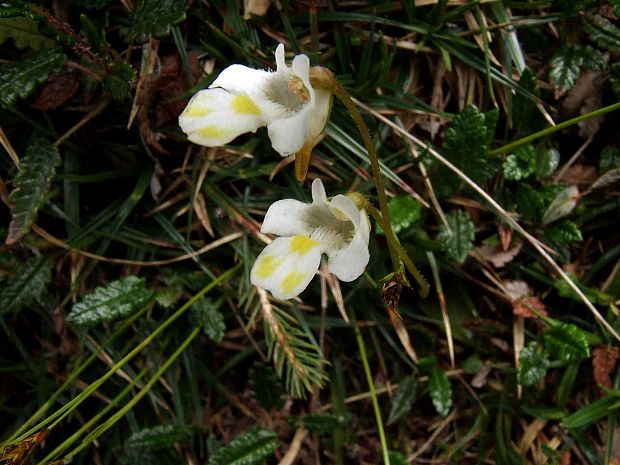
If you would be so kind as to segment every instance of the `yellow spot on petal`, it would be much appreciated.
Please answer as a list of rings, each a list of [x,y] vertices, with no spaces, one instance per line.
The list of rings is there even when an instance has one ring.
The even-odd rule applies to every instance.
[[[290,244],[290,250],[292,253],[296,253],[300,255],[304,255],[320,243],[302,235],[297,235],[292,237]]]
[[[271,255],[267,255],[260,260],[257,265],[256,272],[256,276],[260,279],[265,279],[272,275],[282,263],[283,260]]]
[[[196,105],[191,105],[191,104],[185,109],[184,116],[189,117],[197,118],[205,116],[211,112],[211,110],[205,107],[201,107]]]
[[[241,114],[246,115],[260,115],[261,111],[251,99],[247,96],[242,94],[235,97],[232,101],[232,106],[235,111]]]
[[[298,287],[301,282],[303,281],[307,274],[301,272],[295,271],[288,273],[282,282],[281,286],[281,290],[283,294],[287,294],[291,293],[294,289]]]
[[[200,136],[207,139],[218,139],[224,137],[227,133],[223,130],[215,126],[207,126],[202,128],[197,131]]]

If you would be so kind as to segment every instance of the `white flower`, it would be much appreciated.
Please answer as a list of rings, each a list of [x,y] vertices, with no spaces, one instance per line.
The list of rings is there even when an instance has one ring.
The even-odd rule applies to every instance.
[[[279,44],[275,53],[277,68],[275,72],[254,69],[236,64],[225,68],[210,87],[195,94],[179,118],[180,127],[187,134],[190,141],[206,146],[219,146],[228,143],[245,132],[255,132],[260,126],[266,126],[274,149],[283,156],[295,154],[303,149],[308,154],[314,146],[327,121],[331,105],[331,92],[315,89],[311,86],[309,78],[310,64],[307,55],[296,55],[290,68],[285,64],[284,46]]]
[[[337,195],[328,201],[323,184],[318,178],[312,182],[312,203],[308,204],[292,199],[285,199],[276,202],[268,209],[260,232],[276,234],[280,236],[267,245],[258,257],[251,270],[251,283],[268,290],[278,299],[289,299],[298,295],[306,288],[318,269],[323,252],[328,255],[328,270],[343,281],[353,281],[361,275],[369,261],[368,245],[370,228],[367,215],[364,210],[360,210],[351,199],[343,195]]]

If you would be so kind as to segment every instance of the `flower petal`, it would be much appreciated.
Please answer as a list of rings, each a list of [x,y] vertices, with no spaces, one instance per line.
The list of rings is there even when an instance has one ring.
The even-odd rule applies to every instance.
[[[281,236],[291,236],[299,234],[305,234],[307,229],[306,223],[304,219],[311,205],[292,199],[283,199],[272,204],[269,208],[266,214],[261,228],[261,232],[275,234]]]
[[[257,128],[265,124],[265,120],[261,110],[255,101],[246,94],[235,94],[221,88],[210,88],[199,92],[192,98],[179,118],[179,124],[181,128],[188,136],[189,140],[198,144],[211,147],[223,145],[231,141],[241,134],[248,132],[255,132]]]
[[[311,97],[313,97],[314,90],[310,83],[309,78],[310,63],[309,59],[306,55],[302,54],[294,57],[291,68],[291,72],[296,76],[301,79],[304,85],[309,92]]]
[[[368,239],[370,227],[366,213],[360,212],[359,228],[356,228],[355,234],[352,240],[347,247],[337,251],[329,253],[328,268],[339,280],[349,282],[358,278],[364,271],[369,261]]]
[[[268,244],[258,257],[251,270],[250,276],[252,284],[268,290],[277,298],[284,300],[292,298],[300,294],[308,285],[314,276],[320,264],[322,250],[319,243],[303,235],[298,235],[291,237],[279,237]]]
[[[274,73],[267,71],[250,68],[243,65],[235,64],[224,69],[208,88],[215,88],[220,87],[232,93],[242,93],[251,96],[254,100],[259,100],[259,96],[263,93],[269,83],[270,79],[273,79]]]
[[[332,93],[324,90],[315,90],[315,95],[311,110],[309,114],[309,118],[306,137],[306,140],[311,139],[316,146],[317,140],[325,128],[332,106]]]
[[[361,216],[360,211],[355,205],[353,201],[349,198],[343,195],[339,194],[339,195],[334,196],[329,204],[332,214],[337,217],[343,215],[351,221],[356,231],[360,228],[360,220]],[[336,211],[332,210],[336,208]]]
[[[312,182],[312,195],[313,203],[322,204],[327,204],[327,198],[325,189],[321,179],[317,178]]]
[[[274,149],[283,157],[288,156],[297,152],[302,148],[306,140],[306,132],[308,124],[310,106],[306,105],[300,110],[289,117],[279,119],[275,119],[269,122],[268,127],[268,133]]]
[[[284,46],[281,42],[277,47],[275,51],[275,55],[277,70],[278,73],[287,72],[288,68],[285,61],[285,48]]]
[[[308,101],[296,112],[270,118],[268,129],[270,139],[275,150],[283,156],[287,156],[298,152],[310,142],[312,147],[323,129],[329,112],[330,105],[326,105],[326,99],[330,104],[331,93],[327,92],[327,100],[323,94],[317,107],[316,94],[309,80],[310,61],[306,55],[298,55],[294,57],[291,68],[287,67],[284,57],[284,48],[281,43],[276,50],[277,75],[287,75],[287,87],[291,76],[294,76],[302,81],[303,85],[308,92]],[[275,116],[275,112],[270,113]],[[281,83],[280,87],[284,87]]]

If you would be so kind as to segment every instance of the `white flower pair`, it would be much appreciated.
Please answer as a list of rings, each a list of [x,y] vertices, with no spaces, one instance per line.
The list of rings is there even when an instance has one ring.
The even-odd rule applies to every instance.
[[[258,127],[266,126],[274,149],[284,156],[295,154],[309,159],[310,153],[325,125],[330,111],[331,92],[312,88],[309,77],[310,68],[308,56],[296,55],[290,68],[285,64],[284,47],[281,43],[275,51],[277,68],[275,72],[252,69],[241,65],[231,65],[223,71],[210,87],[197,93],[191,100],[179,118],[179,124],[190,140],[204,146],[218,146],[228,143],[244,132],[255,132]],[[328,255],[328,269],[342,281],[352,281],[362,274],[369,260],[368,244],[370,227],[365,211],[358,208],[350,198],[340,194],[328,201],[322,182],[316,178],[312,184],[312,203],[308,204],[292,199],[277,200],[267,211],[261,231],[279,235],[261,252],[251,270],[251,284],[267,289],[277,298],[289,299],[298,295],[306,288],[318,269],[323,252]]]
[[[275,72],[254,69],[238,64],[232,65],[223,70],[209,88],[195,94],[179,118],[180,126],[190,141],[206,146],[219,146],[228,143],[245,132],[255,132],[260,126],[266,126],[274,149],[284,157],[305,150],[310,151],[315,144],[327,121],[331,105],[331,92],[313,89],[309,79],[310,65],[307,55],[296,55],[290,68],[285,63],[284,46],[279,44],[275,53],[277,68]]]

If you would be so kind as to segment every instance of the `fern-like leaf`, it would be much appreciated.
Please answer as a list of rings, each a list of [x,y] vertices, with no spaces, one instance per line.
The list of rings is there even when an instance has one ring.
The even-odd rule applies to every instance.
[[[121,101],[127,99],[131,96],[131,82],[136,79],[137,73],[135,69],[128,63],[122,62],[112,67],[111,73],[105,77],[105,86],[110,92],[113,98],[113,99]]]
[[[197,325],[201,327],[210,339],[217,343],[218,343],[224,338],[224,332],[226,328],[223,315],[218,309],[216,304],[211,299],[203,298],[195,303],[192,307],[192,315]]]
[[[443,223],[439,229],[438,239],[443,245],[448,255],[460,263],[464,262],[469,251],[473,249],[473,243],[475,235],[475,227],[469,215],[466,211],[453,211],[448,215],[447,220],[450,230]]]
[[[284,379],[286,390],[296,397],[304,397],[306,393],[316,386],[321,387],[328,378],[323,368],[327,363],[320,350],[296,324],[296,321],[287,314],[271,304],[265,294],[262,298],[262,306],[266,340],[268,347],[268,354],[273,363],[279,377]]]
[[[388,421],[388,425],[393,424],[401,418],[409,413],[413,405],[417,401],[419,382],[411,376],[408,376],[399,383],[399,386],[395,393],[389,415]]]
[[[605,17],[596,15],[598,16],[586,17],[584,19],[584,28],[590,35],[590,39],[601,48],[613,52],[620,50],[620,29]]]
[[[169,34],[171,26],[185,20],[185,1],[181,0],[138,0],[131,17],[132,26],[121,30],[121,34],[128,42],[137,39],[144,39],[150,36],[165,36]]]
[[[471,178],[478,183],[485,181],[496,173],[496,160],[489,158],[488,153],[489,143],[493,135],[498,115],[495,111],[482,114],[474,105],[468,105],[461,113],[456,116],[445,133],[444,151],[447,157]],[[455,182],[460,182],[451,175],[446,177],[446,182],[454,186]]]
[[[127,440],[125,444],[125,448],[140,449],[160,449],[170,447],[177,443],[186,439],[191,436],[192,432],[189,428],[172,424],[160,425],[154,427],[142,429],[133,433]]]
[[[0,290],[0,316],[10,312],[16,312],[27,306],[31,305],[34,301],[42,295],[51,279],[51,265],[45,259],[45,257],[33,257],[20,267],[13,276],[11,276]]]
[[[128,316],[135,310],[146,303],[151,296],[153,292],[145,288],[145,280],[132,275],[98,288],[92,293],[86,296],[82,301],[75,304],[66,319],[68,323],[80,328],[86,328],[104,321],[108,322]]]
[[[55,167],[60,164],[60,158],[57,148],[44,139],[39,137],[28,148],[24,157],[21,162],[21,169],[13,180],[14,188],[8,199],[13,203],[12,220],[9,226],[9,233],[5,243],[10,245],[18,242],[30,229],[39,209],[45,202],[49,188],[50,182],[55,173]]]
[[[228,444],[217,450],[209,459],[209,465],[252,465],[262,463],[267,458],[272,455],[278,446],[278,442],[276,438],[276,434],[268,430],[260,428],[253,428],[243,433]]]
[[[333,434],[334,431],[339,428],[346,428],[347,420],[344,416],[338,415],[334,413],[316,413],[314,414],[306,414],[297,418],[293,418],[292,424],[296,427],[303,426],[311,432],[320,435]]]
[[[568,46],[564,46],[559,49],[551,60],[549,76],[552,83],[557,87],[560,92],[566,91],[572,87],[580,74],[580,69],[582,66],[593,71],[599,71],[603,69],[605,65],[605,61],[601,53],[597,50],[590,46],[584,46],[573,44]]]
[[[0,65],[0,103],[4,105],[13,105],[18,98],[25,98],[40,84],[47,80],[50,74],[59,70],[66,60],[66,56],[62,52],[60,48],[44,49],[29,57],[16,63]]]
[[[440,415],[445,416],[448,414],[452,405],[452,391],[451,384],[445,372],[440,368],[435,366],[431,370],[428,387],[431,398],[436,410]]]
[[[503,164],[504,177],[509,180],[519,180],[528,177],[534,173],[536,168],[536,150],[531,144],[527,144],[518,148],[517,148],[513,154],[508,155]]]
[[[52,47],[54,45],[54,41],[42,35],[38,30],[38,22],[26,17],[11,17],[9,18],[0,18],[0,45],[10,38],[14,40],[15,44],[19,49],[23,49],[29,47],[35,50]]]

